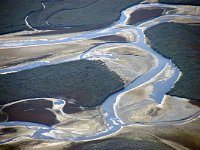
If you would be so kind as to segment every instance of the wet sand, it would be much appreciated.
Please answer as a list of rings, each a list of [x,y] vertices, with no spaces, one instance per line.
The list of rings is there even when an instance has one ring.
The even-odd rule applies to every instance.
[[[188,102],[191,104],[199,107],[200,107],[200,101],[197,101],[193,100]]]
[[[96,40],[101,40],[106,42],[110,41],[108,42],[128,42],[127,38],[122,36],[112,35],[108,35],[110,36],[103,36],[95,38],[93,39]]]
[[[31,101],[26,101],[10,105],[11,106],[4,107],[2,111],[8,114],[8,121],[20,121],[36,123],[48,125],[49,126],[59,123],[59,122],[56,118],[56,117],[52,112],[48,110],[48,108],[50,109],[52,108],[52,104],[50,101],[42,100],[29,100]]]
[[[96,108],[94,107],[83,107],[82,104],[77,101],[74,103],[69,103],[68,100],[63,108],[63,111],[68,114],[78,113],[82,112],[86,110],[93,110]]]
[[[155,18],[162,15],[166,8],[160,8],[152,7],[154,8],[150,7],[152,8],[142,8],[138,9],[132,13],[128,21],[126,22],[131,25],[143,22],[144,21],[154,18]]]

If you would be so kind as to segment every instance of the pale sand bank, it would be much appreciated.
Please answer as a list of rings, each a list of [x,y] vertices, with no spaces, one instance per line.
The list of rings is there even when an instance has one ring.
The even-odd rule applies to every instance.
[[[157,123],[174,122],[186,119],[191,116],[200,111],[200,107],[193,105],[189,103],[189,100],[182,98],[174,97],[165,95],[163,99],[161,104],[156,103],[151,97],[151,95],[154,89],[153,84],[159,81],[165,80],[170,77],[173,73],[173,70],[170,69],[172,68],[166,67],[160,74],[146,83],[140,86],[121,94],[121,95],[117,97],[117,101],[115,105],[115,108],[117,116],[125,123],[132,123],[136,122],[145,123],[151,123],[156,125]]]
[[[1,67],[9,65],[7,66],[9,66],[13,64],[17,64],[25,62],[30,62],[32,58],[32,60],[43,57],[45,58],[39,60],[48,61],[60,61],[64,60],[77,56],[87,49],[95,45],[95,44],[102,43],[99,41],[91,41],[87,40],[89,41],[85,41],[71,42],[62,44],[50,45],[38,46],[24,47],[14,48],[4,49],[0,49],[0,65]],[[46,58],[43,56],[47,56]]]
[[[93,38],[86,40],[81,40],[69,42],[58,44],[50,45],[52,44],[46,45],[36,46],[22,47],[12,48],[8,48],[0,49],[0,67],[8,67],[14,65],[35,61],[44,61],[57,62],[64,61],[70,59],[74,57],[77,57],[82,53],[88,49],[99,44],[101,44],[107,42],[119,42],[123,40],[122,42],[129,42],[136,41],[136,37],[133,30],[126,29],[122,31],[112,35],[102,36],[96,37],[98,38]]]
[[[64,104],[60,105],[56,104],[57,99],[49,98],[43,99],[29,99],[11,103],[6,105],[3,107],[3,111],[7,109],[6,113],[8,113],[10,118],[9,119],[13,118],[17,121],[23,121],[36,123],[45,124],[49,126],[51,126],[56,129],[46,133],[43,133],[47,136],[59,138],[67,138],[85,136],[89,135],[93,135],[97,133],[105,130],[106,126],[105,119],[104,121],[103,113],[100,107],[96,107],[90,108],[90,110],[85,109],[87,108],[82,107],[83,111],[71,114],[66,114],[63,110]],[[4,140],[8,140],[12,137],[17,137],[19,134],[20,136],[27,135],[32,136],[35,131],[37,131],[37,126],[36,128],[32,127],[29,129],[24,126],[24,127],[20,128],[20,127],[16,129],[12,127],[11,126],[9,131],[15,129],[16,131],[11,133],[12,132],[6,132],[0,139]],[[12,114],[12,112],[7,112],[10,110],[7,110],[10,106],[13,110],[15,114]],[[48,113],[44,114],[43,115],[42,109],[48,111]],[[48,124],[49,122],[53,123],[54,120],[57,120],[57,122],[53,124]],[[52,115],[52,113],[54,118],[48,118],[52,116]],[[34,119],[38,117],[38,121]],[[2,126],[2,132],[4,127],[5,126]],[[24,112],[24,116],[22,116],[23,114]],[[68,103],[67,100],[66,103]],[[28,113],[29,117],[27,115]],[[46,117],[43,116],[46,115]],[[17,110],[20,109],[22,110]]]
[[[57,136],[55,137],[62,138],[70,137],[68,138],[74,137],[78,137],[90,135],[94,135],[99,132],[104,131],[106,128],[106,124],[103,115],[103,113],[100,107],[96,107],[96,108],[89,110],[85,110],[81,112],[72,114],[64,114],[64,117],[63,115],[61,120],[60,118],[60,123],[53,126],[54,127],[58,130],[52,131],[52,133]],[[60,131],[62,132],[59,132]]]
[[[96,49],[89,54],[93,56],[93,57],[89,59],[99,60],[103,61],[107,66],[109,69],[117,73],[125,82],[127,84],[131,82],[139,76],[143,74],[157,64],[156,60],[154,57],[143,50],[132,45],[126,44],[120,43],[122,44],[111,44],[105,45],[95,48]]]

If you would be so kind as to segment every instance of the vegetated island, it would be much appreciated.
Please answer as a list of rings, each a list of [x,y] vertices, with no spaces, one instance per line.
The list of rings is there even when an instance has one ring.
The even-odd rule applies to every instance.
[[[4,104],[22,99],[35,98],[60,98],[65,100],[69,99],[73,99],[77,101],[81,106],[86,107],[92,107],[96,106],[101,105],[106,98],[108,96],[112,93],[118,91],[124,87],[124,82],[116,73],[111,71],[107,68],[105,64],[100,61],[77,60],[79,61],[76,61],[64,63],[53,65],[43,66],[36,68],[15,73],[7,74],[0,76],[0,105]]]
[[[176,96],[188,98],[194,100],[200,100],[200,80],[199,76],[200,72],[200,36],[200,24],[191,24],[171,23],[162,23],[147,29],[145,32],[145,34],[149,41],[152,48],[166,57],[170,58],[173,62],[179,68],[182,73],[182,75],[180,79],[175,85],[168,93],[168,94]]]

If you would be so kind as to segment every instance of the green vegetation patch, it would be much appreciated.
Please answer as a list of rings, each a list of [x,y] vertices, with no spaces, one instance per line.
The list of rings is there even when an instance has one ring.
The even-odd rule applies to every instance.
[[[167,94],[183,97],[189,98],[195,100],[200,100],[200,77],[199,79],[200,71],[200,24],[190,24],[168,23],[163,23],[158,25],[157,25],[150,28],[145,31],[145,34],[149,40],[152,47],[154,49],[166,57],[170,58],[174,64],[176,64],[182,73],[182,75],[180,79],[175,85]]]
[[[0,77],[0,104],[3,104],[16,101],[20,99],[50,97],[66,99],[73,99],[79,102],[79,104],[83,106],[88,107],[96,106],[102,104],[106,97],[124,87],[124,83],[120,77],[115,73],[109,70],[102,61],[97,61],[79,60],[55,65],[43,66],[36,68],[15,73],[2,75]]]

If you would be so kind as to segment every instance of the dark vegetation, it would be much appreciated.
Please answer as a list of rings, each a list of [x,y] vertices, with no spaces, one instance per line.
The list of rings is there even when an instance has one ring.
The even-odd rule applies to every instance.
[[[7,118],[7,114],[6,114],[2,112],[0,114],[0,122],[5,121]]]
[[[145,150],[154,150],[158,149],[167,150],[172,150],[172,148],[161,143],[156,141],[150,140],[139,140],[124,138],[109,138],[111,139],[100,140],[88,142],[82,143],[84,144],[75,144],[70,147],[71,148],[66,148],[66,150],[102,150],[138,150],[140,149]]]
[[[41,1],[43,0],[14,0],[16,1],[10,0],[1,0],[0,3],[0,20],[1,18],[0,25],[0,34],[5,34],[7,33],[20,31],[29,29],[30,28],[26,27],[25,21],[25,17],[32,12],[35,12],[41,10],[42,8]]]
[[[91,107],[99,105],[104,101],[107,96],[116,91],[123,88],[124,84],[120,77],[116,74],[108,69],[102,62],[98,61],[78,60],[80,61],[69,62],[55,65],[43,66],[36,68],[15,73],[3,75],[0,76],[0,104],[3,104],[16,101],[22,99],[33,98],[52,97],[66,99],[73,99],[79,102],[79,104],[85,107]]]
[[[89,28],[94,29],[96,28],[95,26],[103,27],[107,26],[111,24],[119,18],[120,16],[121,11],[126,8],[138,3],[142,1],[143,0],[128,0],[124,1],[114,0],[98,0],[96,3],[80,9],[74,9],[68,10],[66,9],[55,13],[51,15],[48,19],[49,23],[55,26],[64,26],[83,27],[91,27]]]
[[[122,10],[133,5],[138,3],[143,0],[128,0],[124,1],[114,0],[18,0],[12,1],[14,0],[9,0],[3,1],[0,1],[0,17],[1,21],[0,26],[0,34],[4,34],[12,32],[20,31],[25,30],[30,30],[26,25],[24,20],[27,15],[29,15],[28,20],[31,26],[37,29],[51,29],[56,30],[55,33],[72,32],[83,31],[100,28],[107,26],[113,23],[118,19]],[[44,10],[41,2],[45,3],[46,9]],[[72,28],[66,29],[65,26],[72,26]],[[48,21],[50,25],[46,24],[46,20]]]
[[[158,25],[157,25],[150,28],[145,31],[145,33],[147,37],[150,41],[150,43],[153,49],[154,49],[166,57],[172,59],[173,63],[176,64],[182,73],[182,75],[180,79],[175,85],[175,87],[171,89],[167,94],[183,97],[189,98],[195,100],[200,100],[200,77],[199,79],[200,71],[200,24],[190,24],[168,23],[163,23]]]
[[[175,4],[180,4],[193,5],[200,5],[200,1],[198,0],[159,0],[158,2],[162,3]]]

